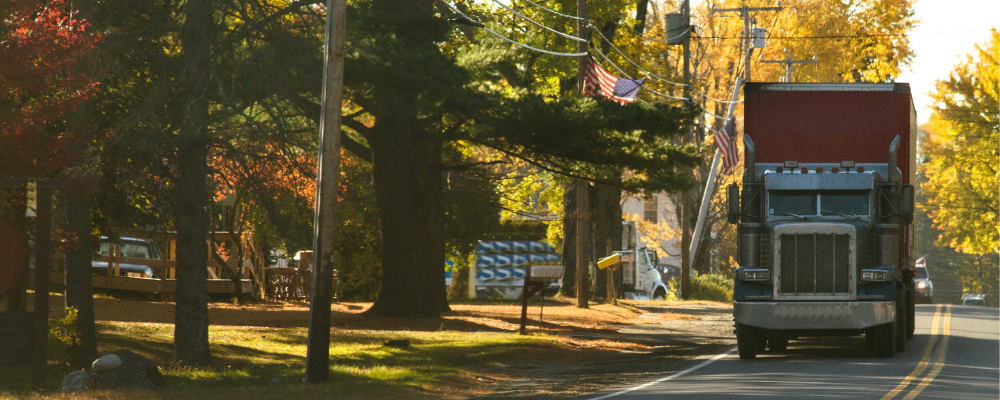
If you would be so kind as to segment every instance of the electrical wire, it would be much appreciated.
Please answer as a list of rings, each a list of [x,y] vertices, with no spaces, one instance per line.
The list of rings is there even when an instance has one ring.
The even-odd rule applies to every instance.
[[[619,67],[609,59],[602,52],[598,51],[596,53],[616,70],[623,76],[630,80],[634,80],[630,75],[625,72]],[[687,98],[680,97],[676,97],[664,94],[650,88],[643,84],[639,85],[644,89],[660,97],[675,100],[680,100],[687,101]]]
[[[526,44],[518,42],[514,40],[504,36],[484,26],[483,29],[497,37],[511,43],[527,49],[545,54],[557,56],[578,57],[582,57],[588,55],[588,52],[572,53],[565,53],[557,52],[536,48]]]
[[[921,35],[920,33],[912,33],[908,34],[874,34],[852,35],[833,35],[811,36],[772,36],[769,38],[778,39],[788,39],[792,40],[801,39],[829,39],[852,38],[885,37],[900,37],[914,35]],[[738,37],[724,36],[691,36],[695,39],[729,39],[727,40],[743,39],[742,35]],[[981,32],[979,31],[972,31],[970,32],[952,32],[924,33],[923,35],[950,34]]]
[[[679,86],[690,86],[685,84],[674,82],[667,80],[655,74],[639,65],[631,59],[623,52],[614,45],[613,42],[603,35],[603,33],[593,25],[591,23],[590,27],[616,51],[620,55],[641,71],[645,73],[649,76],[660,81],[671,84]]]
[[[548,12],[567,18],[578,20],[586,20],[583,18],[576,16],[561,13],[551,9],[545,7],[539,4],[533,2],[529,0],[523,0],[526,2]]]
[[[573,57],[580,57],[588,55],[588,52],[572,53],[563,53],[540,49],[531,46],[514,40],[500,34],[480,23],[483,29],[495,36],[508,42],[527,49],[549,55]],[[440,2],[444,4],[455,13],[470,21],[476,22],[467,15],[445,0],[440,0]]]
[[[518,12],[512,8],[505,5],[498,0],[493,0],[493,2],[515,15],[539,27],[556,34],[562,37],[572,40],[583,43],[588,43],[589,40],[570,35],[556,30],[548,27]]]

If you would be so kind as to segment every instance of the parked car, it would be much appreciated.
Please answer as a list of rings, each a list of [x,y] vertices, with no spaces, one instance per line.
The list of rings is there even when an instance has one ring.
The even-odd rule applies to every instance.
[[[986,307],[985,300],[985,296],[982,294],[963,294],[963,305],[972,306],[981,306]]]
[[[914,283],[916,288],[915,293],[915,303],[924,303],[929,304],[933,302],[932,298],[933,294],[933,284],[928,270],[925,264],[917,264],[915,267],[916,271],[914,279]]]
[[[153,241],[135,238],[121,238],[118,243],[120,250],[119,256],[124,258],[157,260],[161,260],[161,254],[157,245]],[[119,269],[119,276],[124,276],[150,278],[154,277],[153,269],[145,265],[129,263],[118,263]],[[99,251],[99,255],[107,257],[111,256],[112,246],[110,239],[106,237],[102,237]],[[92,267],[95,274],[100,275],[107,275],[108,262],[104,261],[92,261]]]

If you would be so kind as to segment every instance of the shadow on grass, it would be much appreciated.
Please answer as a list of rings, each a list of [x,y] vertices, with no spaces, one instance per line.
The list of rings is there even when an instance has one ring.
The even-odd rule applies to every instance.
[[[148,357],[160,366],[170,385],[168,390],[155,393],[102,393],[112,398],[215,398],[244,400],[262,398],[335,398],[357,399],[465,397],[483,391],[483,378],[490,383],[513,373],[498,366],[513,364],[561,364],[585,356],[585,351],[568,347],[547,336],[529,336],[476,332],[366,331],[334,330],[331,339],[331,356],[330,383],[319,385],[303,385],[307,329],[300,328],[212,327],[210,333],[213,367],[202,369],[183,368],[173,364],[173,326],[164,324],[98,323],[101,353],[120,348],[127,348]],[[0,397],[35,397],[25,382],[30,381],[30,369],[0,368]],[[53,368],[49,381],[49,391],[55,391],[66,371]],[[383,342],[391,339],[410,339],[412,345],[407,348],[384,347]],[[100,396],[93,393],[82,398]]]

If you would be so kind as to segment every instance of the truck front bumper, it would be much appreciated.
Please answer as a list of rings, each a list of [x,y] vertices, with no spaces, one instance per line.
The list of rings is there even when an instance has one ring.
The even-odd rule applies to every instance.
[[[880,302],[734,302],[734,319],[738,323],[766,329],[862,329],[892,322],[895,318],[895,302]]]

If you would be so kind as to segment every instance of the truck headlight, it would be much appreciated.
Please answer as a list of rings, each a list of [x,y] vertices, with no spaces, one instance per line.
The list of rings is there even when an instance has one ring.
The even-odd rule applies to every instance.
[[[916,286],[919,289],[924,289],[928,286],[927,285],[926,281],[919,281]]]
[[[771,277],[771,273],[770,270],[764,269],[744,269],[742,272],[741,280],[746,281],[769,281]]]
[[[870,282],[883,282],[888,281],[888,271],[882,270],[862,270],[861,275],[861,281]]]

